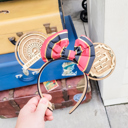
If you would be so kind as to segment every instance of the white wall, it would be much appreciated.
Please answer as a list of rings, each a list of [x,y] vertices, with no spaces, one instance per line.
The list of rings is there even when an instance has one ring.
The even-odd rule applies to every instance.
[[[95,42],[100,42],[104,43],[108,45],[112,48],[116,55],[116,59],[117,63],[116,68],[110,77],[104,80],[100,83],[100,88],[103,100],[105,105],[110,105],[115,104],[128,102],[128,0],[116,1],[118,0],[88,0],[89,29],[90,38]]]
[[[88,0],[88,15],[89,19],[88,17],[89,22],[88,20],[89,28],[89,35],[93,42],[96,41],[94,42],[100,41],[98,42],[103,42],[104,40],[104,15],[105,17],[104,12],[105,14],[104,10],[105,12],[105,6],[104,2],[105,4],[104,0]]]

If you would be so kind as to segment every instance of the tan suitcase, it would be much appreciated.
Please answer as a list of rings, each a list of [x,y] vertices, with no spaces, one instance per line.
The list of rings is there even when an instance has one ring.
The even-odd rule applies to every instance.
[[[4,54],[14,52],[14,50],[15,46],[12,43],[13,43],[24,33],[31,31],[39,31],[49,35],[51,33],[63,30],[62,21],[60,14],[59,5],[59,4],[58,0],[11,0],[13,1],[0,2],[0,54]],[[11,43],[9,40],[9,39],[13,42]]]

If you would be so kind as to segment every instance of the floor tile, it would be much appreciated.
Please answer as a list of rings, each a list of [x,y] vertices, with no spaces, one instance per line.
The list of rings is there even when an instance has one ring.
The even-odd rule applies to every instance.
[[[120,105],[110,106],[106,107],[107,111],[111,126],[111,128],[128,128],[128,104],[124,104]]]
[[[71,15],[72,19],[78,19],[79,21],[80,17],[80,13],[83,9],[81,5],[82,1],[83,0],[63,0],[63,4],[64,12],[65,15]]]
[[[51,128],[53,127],[58,128],[62,127],[60,128],[110,128],[109,125],[105,110],[100,98],[97,92],[96,91],[95,86],[92,93],[92,100],[89,102],[85,104],[80,105],[77,110],[73,113],[69,115],[68,113],[71,108],[71,107],[59,110],[55,110],[54,113],[54,121],[46,123],[46,128]]]
[[[78,37],[80,37],[82,35],[86,35],[86,32],[85,31],[83,22],[80,20],[73,20],[74,26],[76,30]]]
[[[83,22],[86,33],[86,36],[89,37],[89,34],[88,23],[84,23]]]
[[[17,118],[12,118],[10,119],[0,119],[0,128],[15,128]]]

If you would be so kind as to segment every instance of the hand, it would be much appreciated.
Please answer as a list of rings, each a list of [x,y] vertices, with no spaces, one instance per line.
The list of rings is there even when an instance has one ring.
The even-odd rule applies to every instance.
[[[16,126],[15,128],[44,128],[45,122],[46,121],[52,121],[53,119],[52,113],[48,108],[47,110],[48,102],[49,101],[50,101],[52,97],[51,96],[51,95],[46,94],[42,95],[45,97],[41,99],[39,98],[41,97],[37,96],[29,100],[27,104],[22,108],[19,114]]]

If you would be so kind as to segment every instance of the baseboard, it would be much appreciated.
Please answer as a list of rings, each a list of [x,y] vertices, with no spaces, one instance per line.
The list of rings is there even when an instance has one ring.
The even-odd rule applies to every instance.
[[[104,102],[104,106],[108,106],[112,105],[121,104],[128,103],[128,97],[122,97],[124,98],[111,99],[107,100],[103,100]]]

